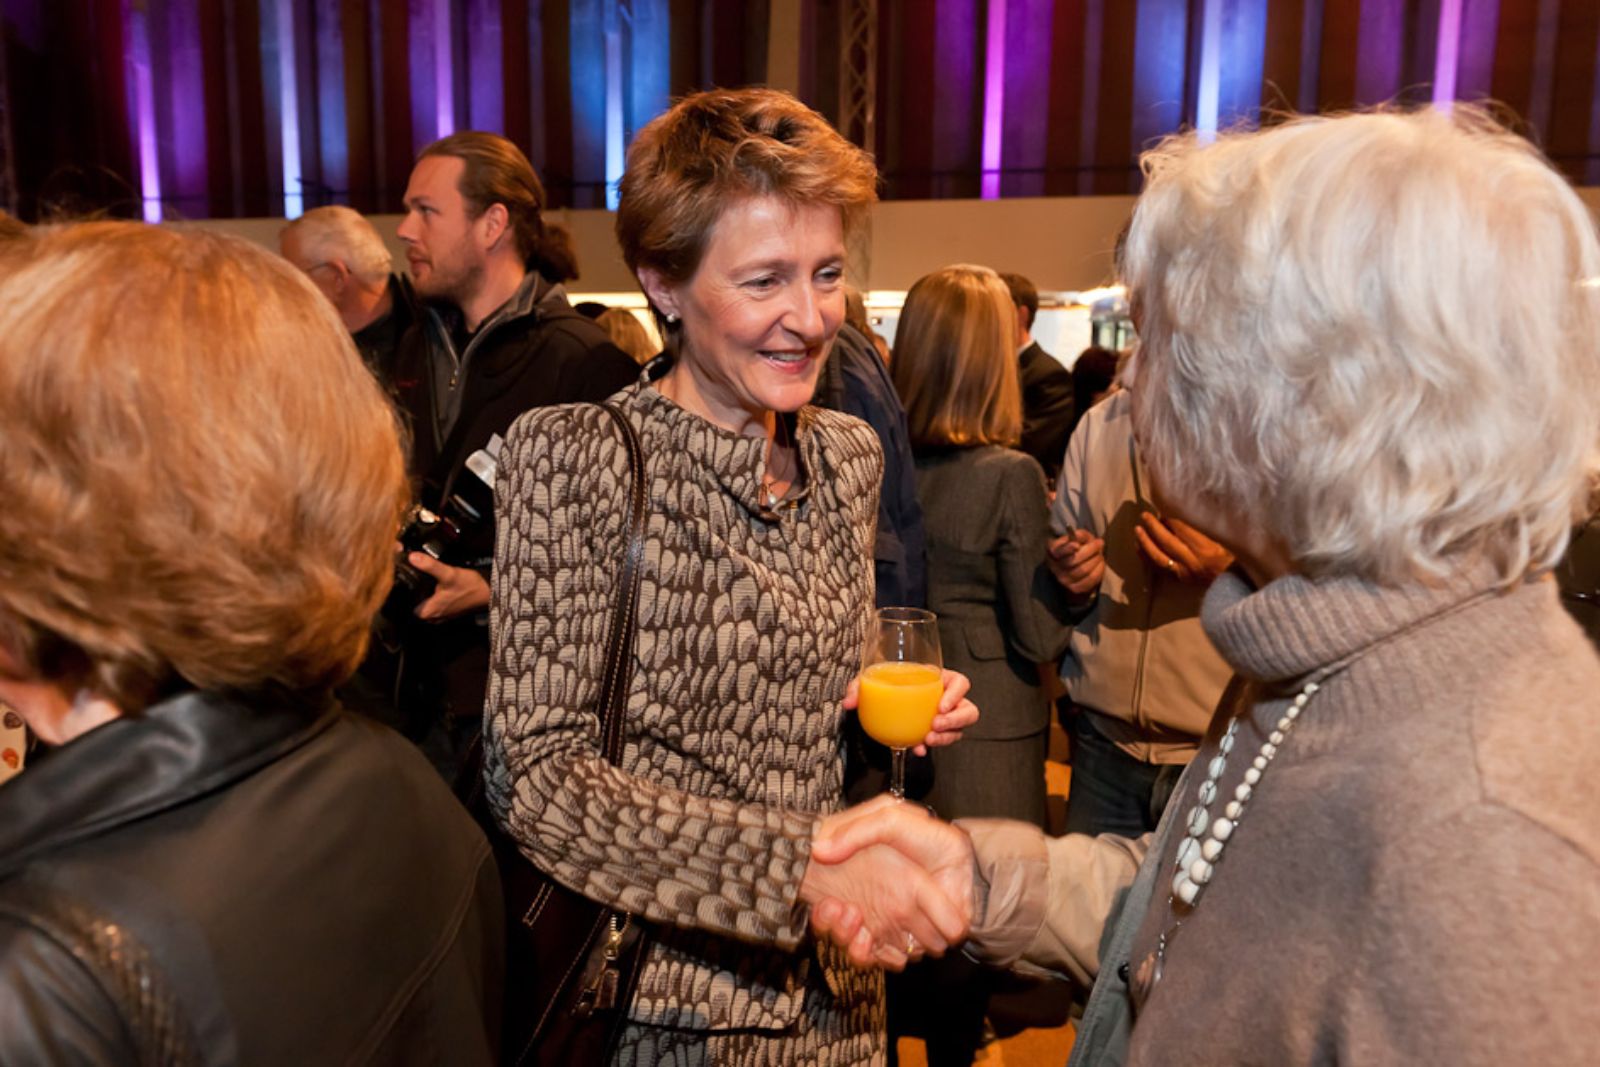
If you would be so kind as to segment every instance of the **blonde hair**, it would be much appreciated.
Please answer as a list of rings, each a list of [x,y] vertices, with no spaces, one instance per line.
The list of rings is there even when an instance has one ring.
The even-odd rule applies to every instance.
[[[1017,445],[1023,424],[1015,344],[1016,316],[1009,289],[995,272],[983,266],[953,265],[925,276],[912,285],[901,313],[890,371],[905,408],[911,442],[917,445]]]
[[[614,344],[641,365],[648,362],[658,354],[659,348],[653,343],[647,330],[635,315],[628,309],[612,307],[600,314],[596,321],[607,333]]]
[[[1387,584],[1438,579],[1476,560],[1488,560],[1504,584],[1555,564],[1583,510],[1600,443],[1600,249],[1590,216],[1571,188],[1532,147],[1477,110],[1457,105],[1452,115],[1430,110],[1303,118],[1261,132],[1225,135],[1209,147],[1188,136],[1169,139],[1141,159],[1147,179],[1126,248],[1125,269],[1140,319],[1141,347],[1135,358],[1136,425],[1151,470],[1174,497],[1208,501],[1260,526],[1308,575],[1348,574]]]
[[[408,495],[395,418],[331,308],[297,269],[249,242],[208,233],[106,222],[43,230],[0,253],[0,499],[0,624],[26,672],[84,687],[134,713],[175,684],[211,689],[281,685],[298,690],[326,688],[347,678],[365,652],[369,622],[391,584],[392,540]]]

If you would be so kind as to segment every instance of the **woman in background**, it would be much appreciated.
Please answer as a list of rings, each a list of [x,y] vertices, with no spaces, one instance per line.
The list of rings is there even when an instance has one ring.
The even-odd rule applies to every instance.
[[[906,408],[927,538],[928,607],[937,614],[945,665],[971,678],[973,699],[985,712],[960,745],[933,751],[933,789],[924,799],[942,818],[1003,817],[1022,820],[1044,829],[1046,816],[1045,766],[1050,708],[1039,665],[1056,661],[1069,640],[1069,596],[1044,567],[1050,532],[1043,471],[1032,457],[1016,449],[1023,424],[1014,339],[1015,311],[1006,284],[989,268],[961,265],[923,276],[910,290],[900,318],[892,376]],[[981,1036],[988,984],[970,961],[955,958],[928,963],[891,990],[891,1026],[924,1030],[933,1065],[970,1063]]]
[[[651,339],[648,332],[633,312],[625,308],[608,308],[597,316],[596,322],[607,332],[614,344],[642,366],[659,354],[660,349]]]
[[[929,606],[938,616],[945,664],[970,677],[975,702],[985,711],[981,722],[966,732],[964,744],[934,752],[935,784],[928,801],[943,817],[1002,816],[1045,826],[1044,771],[1049,708],[1037,664],[1055,662],[1065,646],[1070,628],[1068,597],[1043,566],[1050,531],[1043,473],[1035,460],[1014,448],[1020,439],[1021,409],[1013,341],[1015,314],[1006,285],[988,268],[960,264],[923,277],[910,290],[899,322],[893,378],[906,409],[928,539]]]

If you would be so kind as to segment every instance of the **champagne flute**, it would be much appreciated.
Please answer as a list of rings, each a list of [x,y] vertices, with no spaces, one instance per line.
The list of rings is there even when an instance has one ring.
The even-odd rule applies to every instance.
[[[878,609],[868,629],[859,684],[858,716],[866,734],[892,749],[891,796],[904,798],[904,766],[906,749],[922,743],[931,728],[943,694],[942,661],[936,615],[923,609],[894,607]]]

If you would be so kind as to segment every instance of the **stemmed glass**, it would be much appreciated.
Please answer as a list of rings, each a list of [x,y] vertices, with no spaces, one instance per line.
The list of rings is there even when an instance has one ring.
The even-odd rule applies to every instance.
[[[906,749],[922,743],[931,728],[943,693],[941,649],[935,613],[921,609],[895,607],[878,609],[867,631],[859,687],[858,717],[866,734],[892,749],[891,796],[904,798],[904,766]]]

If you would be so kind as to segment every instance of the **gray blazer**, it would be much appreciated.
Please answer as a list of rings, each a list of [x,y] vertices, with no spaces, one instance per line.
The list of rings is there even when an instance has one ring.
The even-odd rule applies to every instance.
[[[1043,471],[1035,460],[1020,452],[993,446],[919,451],[916,461],[918,490],[927,535],[929,608],[938,614],[944,665],[967,675],[972,681],[971,697],[982,713],[978,724],[965,733],[970,740],[1009,740],[1037,734],[1049,724],[1049,711],[1037,664],[1054,662],[1065,649],[1076,613],[1065,591],[1043,565],[1050,531]]]

